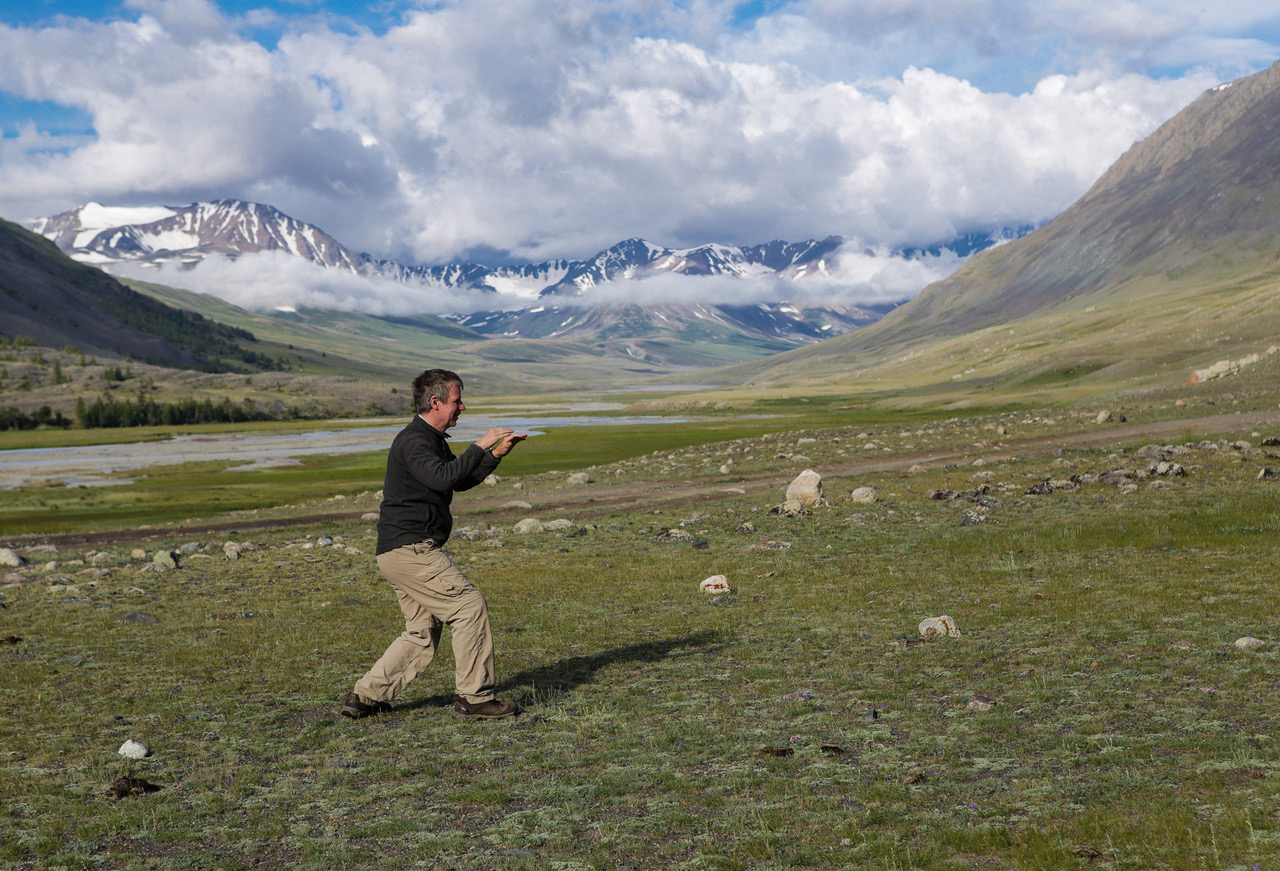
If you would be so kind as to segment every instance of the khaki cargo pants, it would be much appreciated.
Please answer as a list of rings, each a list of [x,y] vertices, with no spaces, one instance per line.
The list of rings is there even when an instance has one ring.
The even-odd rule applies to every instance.
[[[433,661],[444,624],[450,626],[456,667],[455,676],[456,693],[471,704],[493,699],[496,680],[494,666],[494,647],[485,598],[453,562],[449,555],[428,540],[384,553],[377,557],[378,566],[395,591],[406,622],[405,630],[366,674],[355,684],[355,692],[367,702],[391,701]]]

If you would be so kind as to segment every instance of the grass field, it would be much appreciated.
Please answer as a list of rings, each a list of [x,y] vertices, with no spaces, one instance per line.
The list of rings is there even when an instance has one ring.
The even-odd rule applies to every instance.
[[[449,716],[452,664],[447,649],[392,713],[353,723],[336,716],[341,697],[402,627],[392,595],[374,567],[372,523],[348,520],[234,536],[254,547],[228,561],[221,540],[171,534],[150,542],[27,551],[28,566],[0,574],[0,660],[10,711],[0,722],[0,774],[5,782],[0,868],[455,868],[459,869],[744,868],[1273,868],[1280,851],[1280,750],[1275,737],[1277,615],[1273,593],[1280,548],[1280,481],[1257,479],[1271,459],[1253,431],[1186,432],[1182,478],[1148,477],[1142,442],[828,478],[827,504],[796,518],[769,513],[800,468],[831,469],[857,451],[893,456],[923,446],[961,451],[991,437],[990,420],[732,434],[687,448],[663,444],[591,465],[590,505],[564,531],[515,535],[515,519],[563,515],[492,507],[492,495],[460,494],[455,556],[490,599],[502,693],[525,705],[520,718],[488,724],[458,723]],[[540,506],[560,498],[564,475],[549,468],[503,477],[504,494]],[[722,484],[713,497],[604,507],[617,491],[655,494],[705,481]],[[920,620],[948,614],[963,637],[914,643]],[[106,791],[125,774],[150,781],[159,791],[113,799]],[[700,580],[724,573],[735,591],[722,601],[698,593]],[[182,550],[177,571],[148,569],[155,549]],[[1121,467],[1134,473],[1129,493],[1092,477]],[[126,738],[148,744],[153,755],[133,762],[116,753]],[[1029,496],[1027,487],[1076,475],[1083,483]],[[733,486],[757,475],[781,482],[765,492]],[[851,489],[875,486],[878,502],[853,503]]]

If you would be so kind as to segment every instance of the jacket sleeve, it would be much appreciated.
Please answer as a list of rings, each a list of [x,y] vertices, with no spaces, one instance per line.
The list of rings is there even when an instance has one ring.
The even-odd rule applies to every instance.
[[[458,457],[452,459],[446,448],[443,452],[437,452],[428,439],[413,439],[406,445],[405,462],[408,473],[432,491],[458,491],[470,489],[483,481],[499,461],[473,443]]]

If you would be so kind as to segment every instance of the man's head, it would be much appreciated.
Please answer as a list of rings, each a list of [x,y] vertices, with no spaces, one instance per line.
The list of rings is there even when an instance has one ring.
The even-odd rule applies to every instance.
[[[456,423],[458,416],[465,408],[461,400],[462,380],[456,372],[440,369],[431,369],[421,373],[413,382],[413,391],[415,411],[442,432]]]

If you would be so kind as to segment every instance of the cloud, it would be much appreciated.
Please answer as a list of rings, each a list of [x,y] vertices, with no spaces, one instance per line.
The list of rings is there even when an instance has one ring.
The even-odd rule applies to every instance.
[[[235,259],[208,257],[195,268],[185,269],[174,265],[146,266],[125,263],[115,266],[111,271],[123,276],[185,289],[217,297],[247,311],[268,312],[280,309],[318,308],[380,316],[441,315],[496,307],[492,295],[428,284],[403,283],[387,279],[371,278],[340,270],[324,268],[286,253],[272,251],[242,255]]]
[[[1006,0],[791,1],[744,22],[731,2],[454,0],[408,9],[378,30],[277,12],[278,41],[255,42],[253,21],[225,15],[205,0],[130,0],[130,14],[104,23],[65,18],[41,27],[0,27],[0,91],[79,109],[92,119],[94,136],[64,137],[9,123],[0,139],[0,212],[13,219],[52,214],[93,199],[110,205],[174,204],[229,196],[269,203],[376,257],[431,264],[461,259],[478,250],[499,251],[515,262],[587,256],[624,238],[640,236],[669,247],[845,236],[888,247],[935,243],[957,233],[1044,221],[1068,206],[1132,143],[1219,80],[1217,64],[1234,69],[1273,45],[1240,35],[1276,13],[1228,11],[1212,23],[1189,2],[1054,0],[1032,5]],[[1157,78],[1142,64],[1171,64],[1180,56],[1200,65]]]

